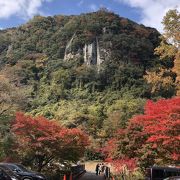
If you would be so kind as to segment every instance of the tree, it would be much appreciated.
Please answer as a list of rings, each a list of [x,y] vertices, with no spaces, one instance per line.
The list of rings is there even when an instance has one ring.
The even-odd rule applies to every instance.
[[[5,77],[6,76],[0,74],[0,116],[10,114],[12,115],[16,110],[21,109],[22,109],[24,105],[25,108],[25,102],[26,96],[23,89],[22,90],[11,83],[10,83],[9,79]]]
[[[113,137],[115,132],[120,128],[124,128],[127,126],[128,122],[128,120],[137,114],[143,113],[143,109],[145,102],[145,100],[140,98],[135,98],[134,96],[130,95],[124,95],[124,97],[115,101],[114,101],[112,105],[108,107],[107,112],[108,117],[104,122],[103,126],[103,130],[106,132],[106,136],[109,137]]]
[[[65,161],[76,161],[84,154],[85,148],[88,144],[88,139],[86,135],[82,131],[78,129],[69,129],[65,128],[60,125],[56,121],[48,120],[43,117],[35,117],[27,116],[22,113],[17,113],[16,118],[12,126],[12,132],[16,135],[17,139],[17,146],[16,150],[22,162],[37,168],[38,171],[41,171],[48,163],[57,162],[63,163]]]
[[[177,9],[173,9],[175,10],[169,10],[166,14],[163,20],[164,30],[164,35],[163,33],[161,44],[155,49],[155,53],[159,55],[161,59],[169,58],[173,58],[174,60],[174,67],[173,69],[177,76],[176,79],[177,91],[177,95],[180,95],[180,85],[179,87],[180,79],[180,50],[179,52],[180,44],[180,14]]]
[[[0,116],[0,161],[4,160],[9,154],[13,154],[14,158],[16,156],[13,150],[14,142],[13,134],[10,131],[11,124],[12,120],[12,116],[6,115],[7,114],[3,114],[1,115]]]
[[[159,96],[157,95],[164,97],[172,97],[175,93],[175,87],[174,83],[173,74],[170,70],[162,68],[160,68],[156,71],[147,71],[145,76],[144,77],[149,85],[151,86],[151,95],[154,96]]]
[[[107,150],[107,157],[115,160],[120,159],[131,159],[135,158],[138,160],[140,167],[146,167],[155,164],[161,165],[176,164],[179,162],[180,158],[179,152],[180,144],[180,138],[179,134],[180,130],[180,100],[179,96],[174,98],[165,100],[161,99],[156,102],[148,101],[145,106],[145,115],[138,115],[134,117],[130,120],[127,129],[119,129],[117,133],[115,138],[113,138],[114,144],[110,146],[114,149]]]

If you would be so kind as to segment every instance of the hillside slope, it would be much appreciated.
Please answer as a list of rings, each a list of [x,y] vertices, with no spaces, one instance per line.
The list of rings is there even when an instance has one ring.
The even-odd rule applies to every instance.
[[[60,15],[52,17],[48,17],[36,16],[26,24],[14,29],[5,30],[0,32],[0,52],[1,54],[0,59],[1,65],[3,62],[13,64],[20,60],[27,59],[27,56],[33,55],[42,56],[46,56],[50,59],[62,59],[67,60],[74,59],[81,60],[86,64],[95,64],[99,65],[104,61],[116,60],[127,63],[130,62],[143,65],[145,67],[151,64],[152,58],[154,58],[153,52],[155,47],[157,46],[159,42],[158,38],[159,34],[155,29],[146,27],[112,13],[105,10],[100,10],[97,12],[75,16],[62,16]]]
[[[143,113],[143,108],[146,98],[151,98],[151,92],[148,85],[143,78],[146,70],[162,66],[158,57],[154,55],[154,48],[159,45],[159,33],[155,29],[141,25],[106,10],[101,9],[97,12],[75,16],[65,16],[59,15],[52,17],[47,17],[37,16],[25,24],[19,27],[0,31],[0,78],[1,82],[0,87],[9,87],[9,91],[1,90],[3,97],[3,105],[5,109],[5,114],[12,114],[17,111],[23,111],[35,115],[42,115],[50,119],[53,118],[57,119],[65,125],[69,127],[79,127],[83,129],[97,141],[103,137],[110,136],[119,127],[125,127],[128,121],[134,114]]]

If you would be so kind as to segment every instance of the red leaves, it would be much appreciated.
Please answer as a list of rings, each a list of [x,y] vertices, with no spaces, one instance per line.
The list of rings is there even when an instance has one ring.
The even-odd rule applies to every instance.
[[[173,153],[172,155],[172,159],[176,161],[179,159],[180,159],[180,154]]]
[[[180,144],[176,141],[178,140],[177,135],[178,131],[180,134],[180,118],[179,120],[180,114],[180,98],[176,97],[176,98],[165,100],[160,100],[156,102],[148,101],[145,107],[145,115],[143,115],[137,116],[130,121],[130,123],[141,124],[142,128],[143,126],[143,131],[144,135],[148,135],[148,137],[146,143],[160,143],[164,148],[168,148],[169,144],[170,145],[174,147]]]
[[[124,170],[127,169],[131,171],[133,171],[137,166],[137,159],[135,158],[130,158],[132,159],[127,158],[124,158],[120,159],[115,159],[117,160],[108,159],[108,162],[112,163],[114,167],[116,172],[119,173],[123,173]]]
[[[160,100],[156,102],[148,101],[145,107],[145,114],[148,115],[170,115],[168,114],[175,112],[173,113],[178,113],[179,115],[180,111],[180,97],[174,97],[176,98],[168,99],[160,99]]]
[[[12,125],[12,130],[17,137],[17,140],[19,145],[17,149],[20,153],[19,154],[31,154],[29,155],[37,159],[37,155],[41,154],[44,158],[48,159],[57,158],[67,160],[72,157],[71,153],[76,153],[77,158],[83,155],[85,148],[88,144],[88,138],[86,134],[79,129],[68,129],[62,126],[57,122],[52,120],[48,120],[43,117],[35,117],[27,116],[22,113],[17,113],[16,118]]]
[[[161,163],[166,164],[171,164],[180,161],[179,148],[180,150],[180,97],[176,97],[171,99],[161,99],[156,102],[148,101],[145,107],[145,114],[136,116],[130,120],[127,128],[123,130],[119,130],[116,135],[116,143],[117,145],[115,150],[113,146],[109,153],[107,157],[113,159],[126,157],[130,159],[134,158],[138,158],[141,163],[145,166]]]
[[[46,141],[50,141],[51,143],[54,141],[58,141],[60,140],[66,143],[70,143],[76,139],[77,143],[81,143],[85,145],[87,145],[87,137],[81,130],[77,129],[68,129],[63,127],[58,123],[55,121],[45,119],[47,118],[42,117],[32,118],[31,116],[27,116],[22,113],[17,113],[16,115],[16,119],[12,127],[12,131],[17,135],[23,139],[26,138],[29,142],[33,143],[33,141],[37,141],[42,143]]]
[[[149,137],[147,141],[148,142],[158,142],[163,140],[163,141],[167,139],[169,139],[169,137],[164,135],[154,135],[153,137],[153,135]],[[166,144],[166,143],[165,142],[165,144]]]
[[[144,130],[149,136],[147,140],[147,143],[156,143],[158,144],[157,148],[158,150],[160,146],[170,152],[171,155],[175,153],[177,153],[177,149],[180,149],[180,143],[177,135],[180,134],[180,98],[176,97],[176,98],[165,100],[160,100],[155,103],[151,102],[148,102],[145,108],[146,115],[151,115],[151,119],[148,120],[153,123],[153,118],[156,122],[155,123],[147,125],[147,123],[143,123],[144,129]]]
[[[115,138],[113,138],[109,140],[104,148],[101,149],[101,152],[107,157],[111,154],[111,156],[116,149],[117,147],[117,139]],[[109,158],[105,159],[107,160]]]

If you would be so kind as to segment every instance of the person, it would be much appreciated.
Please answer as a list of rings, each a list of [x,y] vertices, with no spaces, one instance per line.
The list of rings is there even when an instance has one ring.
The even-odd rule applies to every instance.
[[[107,179],[110,178],[110,168],[107,166],[105,166],[104,175],[106,180],[107,177]]]
[[[100,169],[99,170],[100,166],[99,162],[96,166],[96,170],[95,168],[96,172],[96,175],[99,175],[99,171]]]
[[[81,161],[77,161],[77,165],[81,165]]]
[[[101,172],[103,176],[104,174],[105,166],[103,162],[101,166]]]

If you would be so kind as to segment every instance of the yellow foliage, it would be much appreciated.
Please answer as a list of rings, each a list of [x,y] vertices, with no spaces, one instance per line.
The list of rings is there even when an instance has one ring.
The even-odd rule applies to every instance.
[[[167,74],[171,73],[170,72],[170,70],[165,69],[161,68],[157,71],[159,72],[153,72],[155,71],[151,72],[147,71],[145,76],[144,77],[148,83],[149,84],[151,84],[151,93],[155,93],[161,91],[162,89],[165,90],[169,90],[174,84],[173,78]]]
[[[174,62],[174,66],[173,70],[176,74],[177,75],[176,80],[177,94],[175,95],[180,96],[180,51],[178,51],[178,53],[176,55]]]
[[[180,95],[180,12],[179,14],[178,10],[175,9],[173,10],[169,10],[163,19],[164,31],[165,31],[162,37],[161,38],[162,40],[159,46],[155,50],[155,54],[160,55],[160,58],[163,59],[169,57],[175,58],[174,59],[174,66],[173,70],[176,74],[176,86],[177,94],[175,95]],[[163,81],[171,83],[169,78],[165,78]],[[155,86],[155,83],[151,83],[154,84],[153,89],[153,90],[157,89],[154,87],[157,86],[157,82]],[[160,77],[162,74],[160,73],[156,78],[160,78]],[[146,80],[150,81],[150,76],[145,78],[148,79]],[[152,73],[151,77],[155,77]],[[171,44],[167,43],[170,42]],[[159,81],[158,79],[156,80]],[[163,84],[165,83],[160,83]]]

